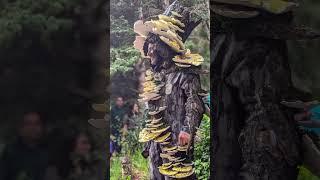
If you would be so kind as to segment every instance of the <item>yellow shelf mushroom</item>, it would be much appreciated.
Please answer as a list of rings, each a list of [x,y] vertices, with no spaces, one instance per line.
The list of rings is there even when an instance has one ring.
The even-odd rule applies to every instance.
[[[184,64],[192,65],[197,66],[201,65],[204,61],[204,59],[201,55],[197,54],[186,54],[184,55],[178,55],[173,58],[173,60],[175,63]]]
[[[163,36],[160,36],[160,38],[163,42],[169,46],[175,51],[179,53],[183,53],[187,51],[184,49],[180,49],[180,44],[179,46],[178,42],[174,41],[172,41],[169,39]]]
[[[158,15],[158,18],[161,20],[167,21],[172,23],[181,27],[185,27],[185,25],[179,20],[175,19],[175,18],[164,15],[160,14],[162,15]]]
[[[163,151],[172,151],[178,149],[178,147],[177,146],[174,146],[170,147],[165,147],[164,146]]]
[[[191,166],[180,166],[176,167],[173,167],[172,170],[180,172],[188,172],[192,171],[193,167]]]
[[[155,139],[153,140],[156,142],[160,143],[165,141],[165,139],[166,141],[168,137],[169,138],[171,134],[171,132],[169,132],[164,135],[160,137],[158,137]]]
[[[155,133],[162,133],[166,131],[171,127],[170,126],[157,130],[152,131]]]
[[[179,172],[166,169],[163,169],[159,168],[159,172],[164,175],[169,176],[173,176],[177,174]]]
[[[105,104],[93,104],[92,107],[95,111],[100,112],[106,112],[107,110],[107,105]]]
[[[170,177],[179,179],[182,178],[186,178],[194,174],[194,169],[192,169],[192,171],[184,173],[185,172],[177,173],[175,174],[170,176]]]

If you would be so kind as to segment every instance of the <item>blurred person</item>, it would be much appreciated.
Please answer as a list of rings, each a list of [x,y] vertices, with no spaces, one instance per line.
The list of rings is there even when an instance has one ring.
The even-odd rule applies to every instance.
[[[0,160],[0,180],[15,180],[19,179],[38,180],[43,180],[44,172],[48,164],[48,154],[47,147],[43,140],[44,138],[44,123],[39,113],[35,111],[29,111],[24,114],[22,120],[18,124],[18,137],[16,141],[12,143],[7,145],[4,150]]]
[[[114,136],[118,136],[120,134],[119,131],[120,130],[122,125],[123,125],[123,119],[126,113],[125,103],[124,102],[123,97],[119,96],[116,99],[115,104],[116,105],[111,108],[111,132]]]
[[[71,138],[67,138],[61,149],[60,153],[56,154],[50,163],[50,165],[47,169],[45,175],[45,180],[103,180],[102,166],[101,162],[94,152],[93,141],[90,136],[88,132],[76,132]]]
[[[122,154],[126,154],[135,152],[140,146],[141,145],[138,140],[140,131],[144,120],[143,118],[143,114],[140,112],[138,104],[135,102],[129,106],[130,111],[128,111],[124,118],[124,126],[122,130],[121,143],[121,150]]]
[[[127,112],[126,108],[125,107],[125,103],[123,99],[123,97],[119,96],[117,98],[116,96],[115,107],[114,105],[111,109],[111,125],[110,123],[111,131],[111,138],[109,139],[113,139],[114,144],[117,152],[120,152],[121,147],[120,147],[119,143],[121,139],[121,134],[120,132],[123,127],[124,129],[125,120],[124,118]]]
[[[124,123],[123,130],[125,134],[128,130],[132,129],[135,129],[139,124],[139,119],[141,115],[138,104],[137,103],[133,103],[130,107],[130,111],[127,112],[124,117]]]

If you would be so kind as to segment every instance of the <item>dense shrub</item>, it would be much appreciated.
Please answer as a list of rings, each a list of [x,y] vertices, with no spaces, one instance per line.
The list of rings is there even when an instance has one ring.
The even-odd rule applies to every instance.
[[[210,119],[208,116],[204,115],[202,122],[198,130],[197,135],[197,139],[198,139],[195,144],[195,149],[194,153],[195,159],[195,166],[196,170],[195,171],[199,180],[205,180],[209,179],[210,167]]]

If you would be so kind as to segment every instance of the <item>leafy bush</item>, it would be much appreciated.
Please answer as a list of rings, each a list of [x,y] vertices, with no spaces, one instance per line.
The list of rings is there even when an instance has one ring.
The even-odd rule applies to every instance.
[[[136,128],[135,130],[129,130],[128,133],[121,142],[122,149],[122,153],[125,154],[134,154],[136,152],[142,152],[142,146],[143,144],[139,142],[139,136],[140,128]]]
[[[128,132],[123,137],[121,142],[122,150],[122,154],[125,155],[133,155],[137,153],[141,154],[143,147],[143,143],[140,143],[139,140],[139,134],[142,129],[144,123],[146,118],[146,114],[141,114],[143,115],[136,116],[136,117],[131,119],[131,120],[134,125],[134,129],[133,127],[129,128]]]
[[[111,47],[134,46],[132,44],[135,38],[135,34],[133,30],[133,26],[127,22],[129,21],[125,19],[124,16],[121,16],[117,18],[111,15],[110,18],[110,23],[111,23],[110,27],[111,27],[110,31],[110,35],[111,41],[110,40]]]
[[[16,1],[1,1],[0,20],[0,43],[1,51],[6,51],[6,48],[14,48],[18,43],[22,48],[26,48],[30,47],[38,41],[43,46],[48,48],[52,43],[56,41],[54,37],[58,34],[66,33],[67,34],[71,33],[76,21],[72,19],[76,14],[73,9],[79,9],[79,13],[81,13],[81,6],[80,1],[70,1],[64,0],[50,1],[46,0],[35,3],[33,0],[18,0]]]
[[[112,48],[110,50],[110,55],[111,61],[110,70],[110,74],[112,75],[117,72],[126,72],[132,70],[133,70],[134,65],[140,58],[140,53],[136,50],[135,50],[133,46],[128,46],[130,47]]]
[[[205,180],[209,179],[210,167],[210,119],[208,116],[204,115],[200,126],[198,130],[197,135],[199,139],[195,144],[195,149],[194,153],[195,159],[195,172],[199,180]]]

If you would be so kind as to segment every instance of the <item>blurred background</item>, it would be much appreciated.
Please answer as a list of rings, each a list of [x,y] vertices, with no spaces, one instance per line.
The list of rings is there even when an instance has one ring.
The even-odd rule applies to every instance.
[[[315,40],[297,41],[288,41],[289,55],[289,59],[292,72],[292,76],[294,84],[296,87],[304,91],[312,94],[314,99],[320,101],[320,73],[319,69],[320,65],[320,43],[319,38]],[[305,0],[303,1],[299,1],[300,6],[295,12],[295,23],[299,25],[304,25],[310,27],[315,30],[320,31],[320,15],[319,11],[320,7],[320,2],[315,0]],[[300,168],[299,180],[320,180],[320,178],[313,175],[306,169],[303,167]]]
[[[296,86],[304,91],[312,93],[316,99],[320,100],[320,73],[319,69],[320,65],[320,40],[309,40],[307,41],[289,41],[289,57],[293,74],[293,79]],[[320,2],[315,0],[305,0],[300,2],[299,0],[300,6],[295,12],[295,23],[299,25],[304,25],[310,27],[319,32],[320,30],[320,15],[319,11],[320,7]]]
[[[142,94],[142,85],[140,78],[144,75],[146,68],[144,61],[140,56],[140,52],[134,49],[133,44],[136,35],[133,29],[134,22],[138,20],[147,18],[153,15],[162,14],[166,8],[174,1],[172,0],[111,0],[110,13],[110,61],[111,123],[111,128],[119,130],[119,137],[111,137],[120,147],[115,147],[115,151],[111,160],[111,166],[110,170],[111,176],[111,180],[115,180],[122,176],[124,167],[130,166],[132,179],[149,179],[148,170],[148,160],[143,158],[141,154],[143,150],[143,144],[138,142],[138,134],[143,127],[143,122],[145,121],[143,104],[139,104],[137,100],[140,92]],[[198,53],[203,56],[205,60],[202,69],[209,72],[210,52],[210,31],[209,0],[179,0],[183,5],[190,8],[192,18],[197,19],[202,19],[202,23],[196,28],[190,36],[185,44],[192,52]],[[209,130],[210,124],[210,117],[204,117],[202,124],[198,133],[198,141],[195,148],[196,163],[196,172],[199,179],[208,179],[209,175],[209,154],[210,134]],[[209,91],[210,85],[209,73],[201,76],[202,88]],[[125,121],[130,123],[129,127],[126,128]],[[117,115],[121,119],[116,119]]]
[[[52,144],[79,131],[88,131],[93,137],[93,143],[97,145],[95,151],[99,152],[99,158],[105,158],[105,152],[106,134],[105,130],[98,130],[90,126],[87,122],[89,118],[103,118],[104,115],[92,110],[91,103],[104,103],[106,86],[105,82],[106,56],[108,52],[107,19],[107,1],[101,0],[58,0],[54,1],[46,0],[37,1],[27,0],[2,0],[0,4],[0,109],[0,153],[4,149],[5,145],[16,140],[18,135],[17,123],[24,118],[24,111],[37,111],[41,113],[41,117],[46,123],[46,129],[47,143]]]

